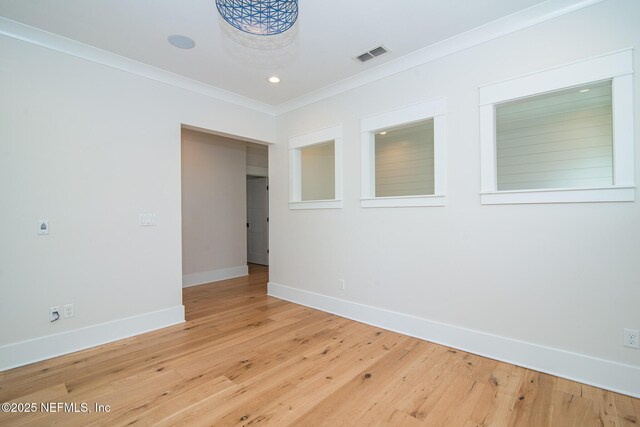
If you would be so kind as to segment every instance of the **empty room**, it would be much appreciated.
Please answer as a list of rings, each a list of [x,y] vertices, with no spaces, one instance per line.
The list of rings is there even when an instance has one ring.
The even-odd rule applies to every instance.
[[[640,424],[640,207],[636,187],[639,166],[640,82],[640,1],[636,0],[0,0],[0,425],[379,426],[632,426]]]

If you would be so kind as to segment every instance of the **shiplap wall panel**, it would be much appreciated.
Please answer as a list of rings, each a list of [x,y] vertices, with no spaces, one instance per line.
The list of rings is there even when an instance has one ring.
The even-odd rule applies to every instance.
[[[375,145],[375,197],[383,197],[426,195],[434,194],[434,130],[433,119],[415,124],[388,130],[386,135],[376,134]]]
[[[596,148],[608,148],[611,153],[611,134],[607,133],[599,135],[598,129],[592,129],[593,136],[579,136],[581,137],[559,139],[552,136],[542,135],[537,138],[538,142],[525,145],[517,146],[512,147],[506,144],[498,146],[497,157],[498,162],[504,158],[520,157],[524,161],[524,156],[536,154],[547,154],[573,151],[576,155],[584,150]],[[573,136],[586,132],[586,129],[577,129],[572,132]],[[498,173],[500,176],[500,169]]]
[[[500,167],[505,167],[515,165],[526,165],[540,163],[552,162],[568,160],[574,160],[604,157],[610,157],[611,147],[607,145],[591,147],[576,150],[568,150],[543,152],[525,155],[506,156],[499,158],[497,162]]]
[[[300,148],[301,156],[301,200],[305,201],[318,200],[330,200],[335,199],[335,144],[333,140],[329,142]]]
[[[503,141],[514,139],[522,140],[522,144],[525,145],[525,140],[521,139],[523,130],[528,130],[532,137],[542,134],[553,134],[567,132],[567,125],[565,117],[560,114],[547,116],[509,122],[504,118],[501,124],[500,130]],[[581,121],[584,125],[582,129],[590,129],[596,127],[610,127],[611,123],[611,108],[610,107],[600,107],[592,109],[589,115],[572,113],[572,121]],[[561,138],[561,135],[556,135],[556,138]],[[569,130],[576,132],[575,128]]]
[[[394,161],[381,164],[378,175],[381,176],[391,176],[391,174],[397,174],[398,172],[395,168],[402,167],[407,170],[412,169],[419,169],[424,166],[425,160],[430,161],[434,160],[432,155],[427,155],[418,159],[413,157],[409,157],[404,159],[398,159]]]
[[[605,187],[613,184],[612,107],[611,83],[609,81],[506,103],[496,106],[496,154],[498,191],[561,188]],[[584,89],[590,89],[584,93],[579,91]]]

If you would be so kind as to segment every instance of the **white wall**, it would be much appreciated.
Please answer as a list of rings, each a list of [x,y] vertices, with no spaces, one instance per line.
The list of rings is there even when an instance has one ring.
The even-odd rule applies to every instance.
[[[0,369],[152,329],[182,320],[181,215],[180,188],[180,131],[182,123],[258,140],[273,141],[275,122],[271,116],[21,41],[0,36],[0,270],[0,312],[5,321],[0,328]],[[49,306],[75,303],[75,317],[50,324],[48,318]],[[157,213],[157,227],[138,227],[139,213]],[[50,236],[36,236],[36,224],[39,219],[49,219]]]
[[[633,0],[610,0],[534,26],[316,103],[279,117],[279,143],[270,150],[271,212],[271,292],[363,320],[368,306],[385,309],[373,318],[383,325],[391,310],[411,324],[427,318],[429,327],[415,334],[521,364],[640,395],[640,351],[622,347],[622,328],[640,328],[640,203],[595,203],[483,206],[479,204],[480,174],[478,86],[640,44],[640,2]],[[360,209],[360,118],[438,97],[447,99],[447,207]],[[344,125],[344,209],[323,210],[289,210],[287,204],[287,139],[291,136],[340,124]],[[638,71],[635,78],[635,106],[640,105]],[[338,290],[339,278],[346,279],[346,290]],[[636,110],[636,142],[638,133],[640,106]],[[640,69],[639,55],[635,52],[636,71]],[[449,331],[438,338],[436,330]],[[515,355],[514,347],[524,349]]]
[[[183,286],[197,285],[240,276],[247,275],[246,207],[246,142],[190,130],[182,130],[182,258]]]
[[[262,168],[268,168],[268,146],[252,143],[246,143],[246,162],[247,166],[252,166]]]
[[[247,175],[264,177],[268,177],[268,146],[265,145],[247,142],[246,145],[246,171]]]

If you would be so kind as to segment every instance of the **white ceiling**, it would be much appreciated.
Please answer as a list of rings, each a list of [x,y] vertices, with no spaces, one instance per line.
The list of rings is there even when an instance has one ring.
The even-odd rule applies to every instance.
[[[203,83],[273,105],[281,104],[425,47],[545,1],[540,0],[300,0],[299,21],[293,29],[276,39],[246,36],[232,29],[218,16],[214,0],[0,0],[0,16],[79,41]],[[390,49],[390,53],[364,64],[354,61],[352,57],[381,44]],[[172,34],[183,34],[195,40],[196,48],[189,50],[180,50],[170,45],[166,38]],[[283,80],[279,85],[268,84],[267,77],[277,74]]]

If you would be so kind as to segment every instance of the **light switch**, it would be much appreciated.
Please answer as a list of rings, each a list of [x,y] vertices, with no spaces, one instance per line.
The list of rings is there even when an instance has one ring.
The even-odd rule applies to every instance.
[[[37,234],[40,235],[48,235],[49,233],[49,229],[48,220],[40,220],[38,221],[38,225]]]

